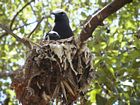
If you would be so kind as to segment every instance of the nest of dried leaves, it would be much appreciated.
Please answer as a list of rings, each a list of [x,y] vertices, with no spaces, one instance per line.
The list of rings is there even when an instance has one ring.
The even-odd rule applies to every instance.
[[[94,71],[92,66],[93,56],[89,49],[84,44],[80,49],[77,43],[73,37],[70,38],[66,40],[52,41],[44,41],[40,42],[39,46],[34,46],[32,50],[30,52],[25,64],[23,68],[18,75],[16,75],[12,84],[12,86],[16,93],[17,98],[22,104],[23,105],[47,105],[52,102],[56,102],[55,103],[59,102],[63,104],[64,105],[69,105],[73,103],[80,95],[83,91],[87,89],[86,87],[94,77]]]

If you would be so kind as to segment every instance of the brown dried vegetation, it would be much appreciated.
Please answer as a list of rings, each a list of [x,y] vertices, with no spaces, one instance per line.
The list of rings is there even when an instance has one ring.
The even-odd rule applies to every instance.
[[[60,102],[64,105],[69,105],[76,101],[80,94],[85,92],[87,88],[86,87],[94,77],[94,71],[92,65],[92,60],[93,56],[90,52],[88,48],[84,45],[80,48],[76,40],[72,37],[70,38],[65,40],[53,41],[41,41],[39,45],[40,46],[34,46],[32,50],[31,50],[24,66],[20,73],[16,76],[11,86],[15,89],[17,97],[23,105],[46,105],[50,103],[55,101],[55,103]]]

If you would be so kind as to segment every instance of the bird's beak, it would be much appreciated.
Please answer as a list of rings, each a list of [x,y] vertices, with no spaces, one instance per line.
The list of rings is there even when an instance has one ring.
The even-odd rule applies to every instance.
[[[57,14],[53,12],[50,14],[55,15]]]

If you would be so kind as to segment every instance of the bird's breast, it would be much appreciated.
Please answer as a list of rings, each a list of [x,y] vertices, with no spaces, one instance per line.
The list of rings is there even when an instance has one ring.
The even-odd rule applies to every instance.
[[[70,24],[68,24],[61,22],[59,23],[55,23],[55,25],[53,29],[53,31],[55,31],[60,35],[60,39],[63,39],[68,38],[74,35],[73,34],[73,33],[69,25]]]

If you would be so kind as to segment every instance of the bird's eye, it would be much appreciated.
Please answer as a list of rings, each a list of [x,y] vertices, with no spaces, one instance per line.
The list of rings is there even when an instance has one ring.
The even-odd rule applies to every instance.
[[[66,13],[62,12],[60,12],[61,15],[62,13],[62,15]]]

